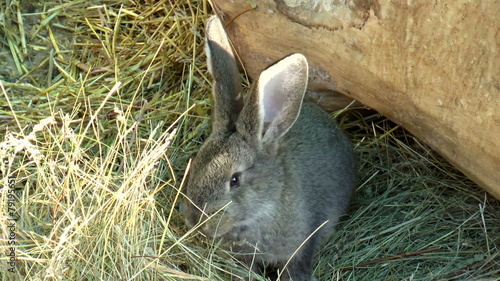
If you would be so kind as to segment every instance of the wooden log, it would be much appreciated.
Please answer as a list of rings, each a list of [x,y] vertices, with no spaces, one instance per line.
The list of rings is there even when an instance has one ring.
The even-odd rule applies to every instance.
[[[496,0],[474,1],[459,0],[451,1],[416,1],[352,0],[348,1],[270,0],[259,0],[256,7],[250,7],[247,0],[213,0],[216,10],[226,24],[229,35],[247,72],[253,78],[270,64],[291,53],[300,52],[308,58],[310,65],[310,88],[331,97],[335,91],[359,101],[403,126],[438,152],[474,181],[496,197],[500,198],[500,19],[500,5]],[[325,99],[324,103],[328,108],[329,102]]]

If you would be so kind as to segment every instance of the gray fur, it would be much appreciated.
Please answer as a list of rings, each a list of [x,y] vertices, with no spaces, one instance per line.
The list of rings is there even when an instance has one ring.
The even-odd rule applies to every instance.
[[[240,82],[233,53],[219,18],[213,17],[208,21],[207,32],[208,65],[214,80],[214,111],[212,123],[212,133],[200,149],[191,169],[186,194],[190,200],[186,200],[183,209],[187,224],[192,227],[211,215],[215,216],[200,227],[209,236],[222,237],[243,260],[249,263],[256,254],[252,268],[256,270],[259,266],[271,266],[281,270],[301,243],[323,223],[329,221],[296,254],[283,272],[281,280],[312,280],[313,257],[321,243],[334,231],[334,227],[347,208],[356,179],[356,163],[352,145],[333,120],[315,104],[303,100],[308,78],[308,67],[306,58],[299,54],[291,55],[265,70],[242,104],[239,95]],[[241,173],[239,185],[230,188],[231,177],[236,172]]]

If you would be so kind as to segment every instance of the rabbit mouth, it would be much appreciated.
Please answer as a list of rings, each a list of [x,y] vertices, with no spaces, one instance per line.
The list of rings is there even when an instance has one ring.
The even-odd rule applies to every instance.
[[[231,231],[234,227],[234,223],[233,219],[232,219],[226,215],[221,215],[219,216],[215,216],[206,222],[204,226],[202,226],[202,231],[207,235],[214,238],[222,236]]]
[[[231,237],[233,238],[239,237],[250,229],[249,225],[251,224],[251,221],[248,219],[237,220],[237,218],[231,217],[225,214],[220,217],[214,217],[208,221],[206,223],[202,228],[202,231],[207,235],[213,237],[219,237],[223,236],[228,238]]]

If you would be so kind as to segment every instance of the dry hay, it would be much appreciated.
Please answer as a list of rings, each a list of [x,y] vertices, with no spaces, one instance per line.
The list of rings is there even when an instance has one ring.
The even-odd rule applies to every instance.
[[[1,93],[4,98],[0,100],[0,166],[4,187],[1,193],[2,260],[0,278],[6,280],[238,280],[234,274],[246,270],[217,247],[217,243],[186,229],[178,212],[185,171],[190,156],[195,153],[209,130],[210,96],[210,79],[207,74],[203,49],[203,28],[211,12],[208,1],[42,1],[38,3],[6,1],[1,2],[0,65]],[[486,194],[418,141],[390,122],[375,114],[361,118],[355,109],[349,109],[338,117],[355,144],[361,163],[360,183],[350,210],[336,233],[319,254],[315,274],[319,280],[493,280],[500,278],[500,258],[498,252],[500,225],[500,203]],[[17,259],[13,268],[7,263],[12,247]],[[12,181],[16,197],[9,196],[9,177]]]

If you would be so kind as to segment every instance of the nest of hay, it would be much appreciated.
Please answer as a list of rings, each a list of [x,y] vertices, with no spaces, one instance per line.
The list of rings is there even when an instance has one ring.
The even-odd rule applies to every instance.
[[[217,243],[185,228],[177,206],[181,199],[185,171],[191,156],[197,150],[209,131],[210,101],[210,79],[207,73],[203,48],[204,24],[212,11],[207,1],[61,1],[23,1],[4,1],[0,3],[0,92],[0,171],[3,187],[0,193],[2,238],[0,280],[239,280],[238,275],[247,270],[227,253],[217,247]],[[317,258],[315,276],[320,280],[495,280],[500,277],[499,235],[500,231],[500,203],[484,192],[410,135],[377,114],[360,117],[355,109],[348,109],[337,117],[354,142],[361,161],[360,180],[350,211]]]

